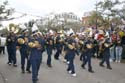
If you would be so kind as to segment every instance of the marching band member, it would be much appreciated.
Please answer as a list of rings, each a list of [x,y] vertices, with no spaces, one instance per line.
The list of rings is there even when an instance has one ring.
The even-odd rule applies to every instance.
[[[110,47],[112,46],[109,40],[109,38],[105,38],[103,42],[103,47],[102,45],[103,51],[103,56],[102,61],[98,64],[102,67],[104,67],[103,63],[104,65],[104,63],[105,61],[107,65],[107,69],[111,69],[110,70],[112,69],[110,63],[109,58],[110,60]]]
[[[18,37],[17,41],[18,41],[17,47],[18,47],[20,52],[21,58],[21,67],[22,73],[25,73],[25,58],[27,61],[26,71],[29,73],[31,73],[30,68],[30,64],[31,66],[29,59],[29,51],[30,53],[27,43],[28,45],[28,39],[29,39],[28,35],[28,31],[25,26],[21,26],[21,29],[23,27],[26,29],[22,30],[22,35]]]
[[[33,34],[32,37],[29,42],[28,45],[30,48],[31,53],[30,54],[30,61],[32,68],[32,79],[33,83],[36,83],[38,80],[38,74],[40,67],[40,66],[42,59],[42,55],[45,43],[45,41],[42,41],[44,40],[40,37],[39,33],[36,32],[39,30],[34,31],[34,30],[33,30]],[[35,28],[39,29],[37,28],[38,27],[34,25],[32,29],[35,29]]]
[[[61,32],[57,33],[56,42],[56,46],[55,44],[57,52],[56,53],[54,56],[55,59],[58,60],[59,60],[59,55],[61,54],[63,45],[62,40],[60,36],[61,33],[59,33]]]
[[[88,38],[85,42],[85,49],[83,58],[83,62],[81,66],[84,70],[85,68],[86,63],[88,63],[88,71],[92,73],[94,73],[94,71],[92,69],[91,63],[91,59],[93,52],[93,42],[92,42],[90,37],[88,37]]]
[[[10,31],[7,37],[6,41],[7,45],[8,59],[8,63],[9,65],[13,64],[14,67],[17,67],[17,63],[16,54],[16,45],[17,41],[16,43],[17,39],[17,38],[14,32],[12,31]]]
[[[67,54],[67,58],[69,62],[67,70],[71,75],[75,77],[76,75],[75,69],[74,62],[76,51],[76,43],[74,39],[72,38],[74,37],[71,37],[70,40],[69,39],[67,46],[68,44]],[[69,35],[71,36],[73,35]]]
[[[70,39],[70,36],[67,35],[64,41],[64,53],[65,51],[64,59],[64,63],[65,61],[68,65],[69,64],[68,55],[67,56],[68,49],[68,45],[67,45]]]
[[[80,38],[78,45],[79,45],[79,49],[81,53],[80,57],[80,61],[84,60],[83,59],[85,49],[84,46],[85,48],[84,41],[85,39],[84,38]]]

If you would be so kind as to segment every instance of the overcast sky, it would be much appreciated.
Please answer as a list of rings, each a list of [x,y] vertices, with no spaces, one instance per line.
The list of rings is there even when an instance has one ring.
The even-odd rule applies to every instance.
[[[97,2],[95,1],[101,1],[99,0],[8,0],[11,7],[15,8],[16,11],[27,13],[35,15],[43,16],[50,13],[51,12],[59,13],[62,12],[73,12],[79,16],[82,17],[85,11],[86,12],[93,10],[95,6],[93,5]]]

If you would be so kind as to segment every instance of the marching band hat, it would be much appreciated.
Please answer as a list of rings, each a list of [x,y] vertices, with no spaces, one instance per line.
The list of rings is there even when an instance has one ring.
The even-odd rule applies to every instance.
[[[30,31],[27,29],[25,29],[21,31],[24,33]]]
[[[28,32],[28,31],[27,27],[23,24],[20,24],[19,26],[22,30],[22,32]]]
[[[35,23],[32,28],[32,34],[34,34],[38,32],[39,31],[37,25]]]
[[[74,34],[72,33],[71,32],[69,36],[72,36]]]
[[[38,30],[36,30],[31,33],[34,34],[38,32]]]

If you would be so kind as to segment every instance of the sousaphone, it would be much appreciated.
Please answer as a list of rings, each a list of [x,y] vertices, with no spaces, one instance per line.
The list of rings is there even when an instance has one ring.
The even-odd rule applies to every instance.
[[[15,34],[19,32],[19,28],[17,28],[17,25],[13,24],[9,24],[9,26],[7,28],[8,31],[11,32],[15,33]]]

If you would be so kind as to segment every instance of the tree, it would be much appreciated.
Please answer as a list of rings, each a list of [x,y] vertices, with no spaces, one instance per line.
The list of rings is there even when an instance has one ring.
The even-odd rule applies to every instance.
[[[92,25],[97,27],[95,28],[102,26],[103,17],[100,12],[96,11],[93,11],[90,16],[89,19],[89,25]]]
[[[120,0],[105,0],[98,2],[96,5],[98,6],[98,10],[101,14],[102,17],[103,15],[102,23],[104,24],[102,25],[108,28],[112,26],[109,26],[112,24],[112,20],[114,19],[118,19],[116,20],[119,21],[115,23],[117,23],[121,20],[118,20],[119,19],[121,18],[120,13],[121,13],[120,8],[119,10],[117,6],[119,6],[125,3],[123,2],[118,1]]]
[[[12,8],[8,8],[8,1],[4,1],[1,5],[0,3],[0,21],[6,20],[10,20],[14,18],[10,18],[9,16],[12,15],[13,11],[14,13],[14,9]]]
[[[8,17],[13,14],[12,13],[14,12],[14,9],[9,7],[8,6],[8,1],[2,1],[4,2],[0,3],[0,27],[2,27],[2,26],[1,22],[4,21],[10,20],[14,18],[12,18]],[[3,29],[3,31],[4,31],[4,30]]]
[[[119,9],[119,13],[118,13],[121,18],[121,19],[125,20],[125,3],[120,11]]]

